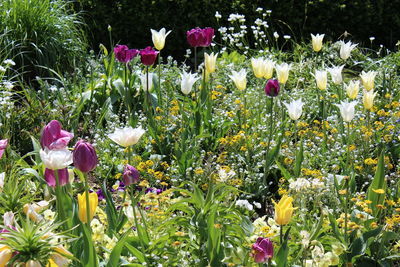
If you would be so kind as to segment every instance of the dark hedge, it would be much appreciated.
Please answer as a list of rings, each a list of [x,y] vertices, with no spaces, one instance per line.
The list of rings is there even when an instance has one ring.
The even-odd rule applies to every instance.
[[[263,0],[81,0],[75,3],[75,8],[79,11],[83,11],[90,30],[89,37],[92,43],[92,47],[96,49],[100,43],[110,46],[107,28],[108,24],[112,26],[112,36],[114,41],[136,48],[142,48],[151,44],[150,27],[157,30],[163,27],[174,30],[168,38],[164,54],[170,54],[181,60],[188,46],[184,35],[187,30],[197,26],[202,27],[210,26],[217,28],[218,24],[214,16],[216,11],[220,12],[225,20],[230,13],[245,14],[248,22],[253,21],[257,18],[256,8],[261,7],[272,10],[270,25],[280,33],[290,34],[298,41],[308,41],[311,33],[326,33],[326,39],[336,40],[346,31],[351,34],[353,40],[369,45],[369,37],[374,36],[376,45],[383,44],[392,49],[400,38],[400,0],[327,0],[311,1],[299,0],[283,1],[275,0],[271,1]]]

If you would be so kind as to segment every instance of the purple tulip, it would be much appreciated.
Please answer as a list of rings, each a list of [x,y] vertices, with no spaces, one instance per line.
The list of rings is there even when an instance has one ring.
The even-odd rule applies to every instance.
[[[153,65],[156,59],[159,52],[155,50],[150,46],[149,46],[144,49],[140,50],[141,61],[144,65],[148,66]]]
[[[8,145],[8,139],[2,139],[4,140],[0,140],[0,159],[1,159]]]
[[[257,263],[261,263],[265,262],[273,257],[273,243],[269,240],[271,239],[259,237],[256,242],[252,246],[253,251],[252,253],[252,257],[253,257],[255,262]]]
[[[54,149],[62,149],[66,147],[71,139],[75,136],[74,135],[62,129],[60,122],[56,120],[52,120],[45,126],[42,132],[41,138],[40,140],[42,148],[47,148],[51,150]]]
[[[139,52],[137,49],[129,49],[128,46],[124,45],[117,45],[114,49],[114,53],[116,58],[119,62],[126,63],[127,63],[137,56]]]
[[[56,179],[55,175],[54,170],[48,169],[46,168],[44,175],[46,181],[49,186],[54,187],[56,186]],[[69,176],[68,169],[66,168],[62,169],[57,170],[58,173],[59,185],[62,186],[68,183],[69,181]]]
[[[186,32],[188,44],[189,43],[192,47],[206,47],[210,46],[211,43],[214,35],[214,29],[209,27],[202,29],[198,27]]]
[[[140,179],[139,180],[140,175],[139,171],[131,165],[127,164],[125,167],[123,175],[123,181],[126,186],[130,186],[129,185],[138,183]]]
[[[79,140],[76,144],[74,148],[73,155],[73,161],[75,168],[76,168],[82,172],[86,173],[89,172],[95,168],[98,162],[98,160],[96,152],[93,146],[89,143],[82,140]]]
[[[271,80],[268,80],[266,85],[265,87],[265,91],[266,95],[271,97],[275,97],[279,94],[280,88],[280,86],[278,80],[273,79],[269,79]]]

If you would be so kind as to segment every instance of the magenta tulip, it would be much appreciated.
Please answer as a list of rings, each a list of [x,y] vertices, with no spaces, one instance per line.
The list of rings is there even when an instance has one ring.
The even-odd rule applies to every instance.
[[[137,56],[139,52],[137,49],[129,49],[128,46],[124,45],[117,45],[114,49],[114,53],[116,58],[119,62],[126,63],[127,63]]]
[[[144,65],[148,66],[153,65],[156,59],[159,52],[153,49],[153,48],[149,46],[144,49],[140,50],[141,61]]]
[[[57,120],[53,120],[45,126],[42,132],[41,138],[40,140],[42,148],[47,148],[51,150],[54,149],[62,149],[66,147],[67,146],[69,142],[74,136],[73,134],[63,130],[61,124]]]
[[[280,88],[280,86],[278,80],[273,79],[269,79],[265,87],[265,91],[266,95],[271,97],[275,97],[279,94]]]
[[[48,169],[46,167],[45,174],[44,172],[45,179],[48,185],[52,187],[55,187],[57,183],[56,184],[56,179],[55,175],[54,170]],[[62,169],[57,170],[58,173],[59,185],[62,186],[68,183],[69,181],[69,176],[68,169],[66,168]]]
[[[86,173],[92,171],[96,166],[98,162],[98,160],[96,152],[93,146],[89,143],[82,140],[81,140],[76,143],[76,144],[74,148],[73,155],[73,161],[75,168],[76,168],[82,172]]]
[[[138,170],[134,167],[128,164],[124,167],[123,180],[125,186],[129,186],[129,185],[138,183],[139,181],[140,174]]]
[[[253,249],[252,256],[254,259],[255,263],[262,263],[267,261],[273,257],[273,252],[274,254],[273,247],[273,243],[269,240],[271,239],[259,237],[256,242],[252,246],[252,251]]]
[[[8,145],[8,139],[2,139],[4,140],[0,140],[0,159],[1,159]]]
[[[188,44],[189,43],[192,47],[206,47],[210,46],[211,43],[214,35],[214,29],[209,27],[202,29],[198,27],[186,32]]]

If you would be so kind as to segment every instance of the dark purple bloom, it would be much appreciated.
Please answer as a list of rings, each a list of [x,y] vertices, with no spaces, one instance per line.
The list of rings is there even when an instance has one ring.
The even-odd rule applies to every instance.
[[[211,43],[214,35],[214,29],[209,27],[202,29],[198,27],[187,31],[187,34],[186,32],[188,44],[189,43],[192,47],[206,47],[210,46]]]
[[[96,193],[98,196],[98,200],[100,201],[104,199],[105,199],[104,193],[103,193],[102,189],[100,189],[96,191]]]
[[[271,239],[259,237],[256,242],[252,246],[252,251],[253,249],[252,256],[254,258],[255,263],[261,263],[265,262],[273,257],[273,243],[269,240]]]
[[[55,170],[47,169],[47,167],[44,174],[45,178],[45,179],[48,185],[52,187],[55,187],[57,183],[56,182]],[[66,168],[62,169],[57,170],[59,182],[60,187],[61,186],[66,185],[69,181],[69,176],[68,169]]]
[[[0,159],[1,159],[8,145],[8,139],[2,139],[4,140],[0,140]]]
[[[40,140],[42,148],[55,149],[61,149],[65,148],[68,144],[69,142],[74,136],[73,134],[63,130],[60,122],[56,120],[52,120],[45,126],[42,132],[41,138]]]
[[[73,160],[74,166],[82,172],[86,173],[89,172],[95,168],[98,162],[98,160],[96,152],[93,146],[89,143],[82,140],[81,140],[76,143],[76,144],[74,148],[73,155]]]
[[[275,97],[279,94],[280,88],[280,86],[278,80],[273,79],[269,79],[271,80],[268,80],[266,85],[265,87],[265,91],[266,95],[271,97]]]
[[[128,186],[132,184],[135,184],[139,182],[140,174],[138,170],[134,167],[128,164],[127,164],[124,169],[123,178],[124,183],[127,187]]]
[[[155,50],[150,46],[149,46],[144,49],[140,50],[141,61],[144,65],[148,66],[153,65],[156,59],[159,52]]]
[[[123,63],[127,63],[133,59],[134,57],[138,55],[139,51],[136,49],[129,49],[128,46],[124,45],[117,45],[114,49],[114,53],[116,58],[118,61]]]

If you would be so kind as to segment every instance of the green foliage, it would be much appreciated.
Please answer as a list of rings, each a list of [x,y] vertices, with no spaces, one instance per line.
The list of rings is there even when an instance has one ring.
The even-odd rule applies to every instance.
[[[22,72],[24,72],[24,77],[31,79],[38,75],[44,74],[49,75],[47,68],[66,71],[72,71],[74,66],[83,59],[87,45],[83,30],[84,25],[77,14],[73,14],[70,9],[70,4],[68,1],[54,0],[5,0],[0,2],[0,46],[4,46],[8,47],[9,56],[13,58],[17,63],[16,67]]]

